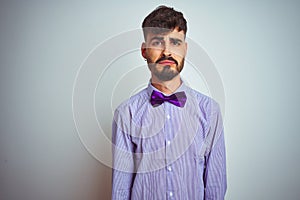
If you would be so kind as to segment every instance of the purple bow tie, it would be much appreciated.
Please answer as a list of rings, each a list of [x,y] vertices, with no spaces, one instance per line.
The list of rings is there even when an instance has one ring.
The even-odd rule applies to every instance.
[[[169,96],[165,96],[165,95],[157,91],[153,90],[150,101],[152,105],[152,106],[156,107],[162,104],[162,103],[166,101],[175,105],[179,107],[184,107],[185,104],[187,99],[185,92],[178,92],[173,94]]]

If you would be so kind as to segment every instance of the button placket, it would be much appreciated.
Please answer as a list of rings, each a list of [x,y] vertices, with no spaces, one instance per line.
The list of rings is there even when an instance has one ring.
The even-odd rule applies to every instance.
[[[172,111],[174,105],[169,104],[165,104],[165,141],[166,147],[165,145],[166,151],[166,164],[165,168],[166,172],[166,181],[167,185],[166,189],[167,193],[166,192],[167,198],[168,199],[174,199],[174,185],[173,181],[174,181],[173,173],[173,169],[171,165],[172,160],[173,156],[171,150],[172,140],[174,136],[174,132],[173,134],[174,128],[174,124],[172,124],[172,119],[171,115]]]
[[[169,114],[167,114],[166,117],[168,120],[171,118]]]

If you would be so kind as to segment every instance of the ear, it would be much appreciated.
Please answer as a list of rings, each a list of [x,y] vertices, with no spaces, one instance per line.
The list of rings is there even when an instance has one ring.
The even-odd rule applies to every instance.
[[[141,46],[141,53],[143,57],[143,58],[147,59],[146,52],[146,45],[144,41]]]
[[[185,57],[187,53],[187,49],[188,45],[186,41],[185,44],[184,42],[185,46],[184,49],[185,47],[184,52],[184,57]]]

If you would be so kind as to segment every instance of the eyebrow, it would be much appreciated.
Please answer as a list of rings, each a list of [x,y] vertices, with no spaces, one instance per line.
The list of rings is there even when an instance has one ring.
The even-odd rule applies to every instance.
[[[160,36],[154,36],[153,39],[152,37],[150,41],[155,40],[164,40],[164,37]],[[171,41],[182,42],[182,40],[177,38],[174,38],[170,37],[170,39]]]
[[[182,40],[177,38],[170,38],[171,41],[179,42],[182,43]]]
[[[158,40],[164,40],[164,38],[162,37],[156,36],[150,39],[152,40],[149,41]]]

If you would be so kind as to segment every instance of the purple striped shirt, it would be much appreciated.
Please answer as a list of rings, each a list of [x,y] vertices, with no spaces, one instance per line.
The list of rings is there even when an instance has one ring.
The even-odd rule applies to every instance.
[[[188,100],[183,108],[179,107],[167,102],[157,107],[153,107],[150,103],[150,97],[153,90],[158,90],[149,83],[148,87],[121,104],[115,111],[112,130],[113,154],[112,199],[115,200],[158,200],[165,199],[188,200],[223,200],[225,195],[227,186],[226,177],[226,166],[224,136],[221,114],[218,104],[212,99],[194,90],[182,83],[176,92],[185,91]]]

